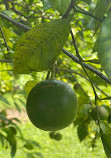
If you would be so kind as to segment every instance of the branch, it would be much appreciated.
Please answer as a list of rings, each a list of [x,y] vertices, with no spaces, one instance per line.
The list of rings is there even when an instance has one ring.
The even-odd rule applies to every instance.
[[[6,20],[12,23],[18,27],[19,27],[26,31],[30,30],[31,28],[13,19],[2,13],[0,13],[0,17],[1,17]]]
[[[91,13],[82,9],[81,8],[77,6],[80,10],[79,10],[75,8],[75,12],[83,14],[91,17],[97,20],[102,22],[104,20],[97,17]]]
[[[71,0],[71,2],[68,8],[62,17],[63,18],[64,18],[68,17],[71,10],[74,6],[74,0]]]
[[[107,77],[97,70],[91,66],[83,62],[82,63],[84,66],[85,67],[89,70],[91,71],[103,79],[110,84],[111,84],[111,83]],[[74,61],[79,64],[79,59],[75,56],[73,55],[69,52],[63,48],[62,50],[63,52],[64,53],[68,56]]]
[[[27,25],[24,25],[21,23],[15,20],[14,20],[11,18],[2,13],[0,13],[0,17],[1,17],[7,20],[12,23],[18,27],[19,27],[25,30],[26,31],[30,30],[32,28],[25,26]],[[111,84],[111,83],[107,77],[97,70],[91,66],[83,62],[82,62],[84,66],[85,67],[89,70],[96,74],[108,83]],[[66,54],[68,56],[74,61],[79,64],[79,59],[63,48],[62,50],[64,54]]]
[[[9,46],[8,48],[7,42],[2,29],[0,25],[0,30],[4,41],[7,48],[7,51],[9,51]]]
[[[0,62],[13,63],[13,60],[9,59],[0,59]]]
[[[74,73],[79,76],[80,76],[89,82],[88,78],[74,70],[70,69],[65,69],[58,67],[56,68],[60,71],[63,71],[68,73],[72,73],[70,74]],[[96,83],[93,82],[94,86],[106,96],[109,97],[106,93],[97,86]]]

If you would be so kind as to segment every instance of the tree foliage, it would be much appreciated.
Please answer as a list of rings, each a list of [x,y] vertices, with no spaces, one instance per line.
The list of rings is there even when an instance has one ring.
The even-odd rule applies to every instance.
[[[21,108],[21,105],[25,106],[24,100],[26,99],[29,92],[34,85],[39,82],[54,75],[58,79],[68,83],[74,88],[78,98],[78,113],[76,118],[73,123],[77,128],[78,136],[81,142],[82,141],[89,138],[90,139],[93,133],[94,136],[92,140],[92,148],[94,147],[95,142],[100,136],[102,141],[107,157],[111,158],[111,129],[110,125],[111,121],[111,105],[110,101],[111,97],[110,91],[111,75],[110,65],[111,61],[110,49],[111,41],[110,25],[111,19],[111,0],[86,0],[82,1],[74,0],[69,1],[69,0],[31,0],[1,0],[0,3],[0,43],[0,102],[2,106],[0,116],[0,133],[1,143],[3,147],[6,146],[6,142],[8,142],[11,148],[11,156],[14,157],[17,147],[16,132],[20,132],[20,138],[25,141],[24,148],[30,150],[37,145],[35,142],[24,139],[19,128],[13,123],[13,119],[17,120],[16,118],[8,119],[6,113],[3,109],[9,108],[8,107],[13,104],[20,112]],[[34,27],[41,28],[41,26],[45,26],[45,24],[48,24],[48,31],[41,30],[42,35],[40,41],[41,44],[43,38],[50,39],[47,44],[49,45],[51,49],[47,46],[44,50],[50,51],[53,48],[53,52],[57,52],[59,56],[56,60],[53,68],[51,67],[45,71],[41,72],[33,71],[26,75],[20,75],[13,73],[14,65],[13,61],[14,57],[15,48],[20,38],[25,36],[27,31]],[[58,31],[59,29],[57,24],[57,30],[54,25],[50,35],[50,23],[55,19],[64,19],[74,12],[74,15],[71,21],[71,28],[69,36],[61,36]],[[108,119],[103,120],[99,117],[97,107],[104,105],[109,114]],[[35,65],[33,66],[33,61],[38,62],[35,58],[36,56],[36,49],[38,49],[38,45],[31,49],[32,45],[30,43],[30,51],[34,52],[35,55],[31,54],[33,60],[31,65],[31,61],[29,65],[35,68]],[[18,61],[22,58],[17,57],[17,62],[23,62],[24,67],[25,67],[30,57],[25,59],[27,61]],[[36,43],[36,36],[32,34],[30,39]],[[53,31],[53,36],[57,36],[56,47],[52,35]],[[61,29],[64,34],[65,26],[65,22],[64,25]],[[93,114],[92,113],[96,114],[96,120]],[[22,39],[19,47],[23,43]],[[24,91],[24,86],[26,90],[26,94]],[[60,44],[60,50],[58,48]],[[47,57],[50,57],[49,53]],[[28,80],[28,84],[24,84],[27,82]],[[94,113],[93,113],[95,107],[95,113]],[[42,48],[42,43],[40,47]],[[69,29],[67,33],[68,35]]]

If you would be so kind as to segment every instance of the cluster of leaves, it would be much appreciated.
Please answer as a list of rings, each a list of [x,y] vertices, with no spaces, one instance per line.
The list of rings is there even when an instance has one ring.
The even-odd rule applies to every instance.
[[[18,143],[17,145],[18,140],[22,141],[23,145],[22,147],[24,151],[25,151],[27,155],[31,155],[30,154],[35,158],[35,157],[38,156],[38,153],[33,151],[35,150],[33,149],[37,148],[41,148],[40,144],[33,140],[25,139],[22,133],[22,132],[19,127],[19,123],[21,123],[21,121],[19,119],[15,118],[9,118],[8,119],[7,114],[5,110],[2,110],[0,113],[0,137],[2,148],[5,148],[6,149],[10,147],[11,151],[11,157],[13,158],[15,156],[18,145]]]
[[[88,78],[80,65],[76,63],[67,57],[63,54],[60,55],[56,62],[55,69],[55,75],[57,79],[60,79],[68,83],[73,87],[77,94],[78,98],[78,102],[79,108],[77,117],[75,121],[74,120],[74,125],[77,126],[79,139],[82,141],[89,137],[92,139],[92,147],[95,146],[95,140],[100,136],[101,136],[105,151],[108,157],[109,158],[111,157],[111,151],[110,153],[111,144],[110,146],[111,138],[111,130],[110,125],[111,121],[110,106],[110,101],[108,100],[98,101],[97,105],[106,104],[105,108],[109,111],[108,119],[99,122],[100,132],[96,124],[98,121],[92,115],[95,102],[94,97],[95,97]],[[100,62],[97,55],[97,41],[98,33],[101,27],[101,24],[106,16],[110,14],[110,10],[111,0],[100,0],[96,1],[88,0],[80,1],[76,0],[75,3],[75,13],[74,18],[71,23],[72,30],[74,33],[75,38],[78,45],[80,55],[85,63],[87,62],[91,66],[97,70],[101,71],[104,73],[101,67]],[[69,0],[56,0],[58,1],[50,0],[32,0],[20,1],[3,0],[0,3],[0,8],[3,13],[20,22],[28,26],[28,27],[32,27],[36,25],[52,19],[57,19],[61,17],[65,12],[70,4]],[[1,44],[0,49],[0,59],[12,60],[16,43],[18,39],[24,32],[14,26],[3,18],[0,19],[0,24],[4,33],[8,45],[11,50],[12,51],[8,52],[3,39],[1,34],[0,39]],[[0,62],[0,67],[2,72],[0,72],[1,81],[1,88],[0,90],[1,94],[5,93],[13,89],[13,83],[17,84],[14,77],[16,77],[16,80],[20,80],[18,75],[12,77],[12,72],[2,71],[9,69],[13,69],[13,63],[4,63]],[[93,84],[94,85],[99,98],[109,97],[110,93],[110,85],[98,76],[89,70],[87,71]],[[72,44],[72,39],[70,35],[64,47],[64,48],[70,52],[75,56],[75,51]],[[39,74],[44,74],[42,73],[32,73],[30,76],[38,78]],[[28,88],[28,93],[30,88]],[[56,29],[55,32],[56,35]]]

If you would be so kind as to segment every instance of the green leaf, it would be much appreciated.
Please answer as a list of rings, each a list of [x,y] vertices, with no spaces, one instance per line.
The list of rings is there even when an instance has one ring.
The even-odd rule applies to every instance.
[[[81,142],[82,140],[83,142],[84,138],[88,135],[88,129],[86,125],[79,125],[77,129],[78,136]]]
[[[100,129],[101,137],[105,152],[107,156],[107,158],[111,158],[111,127],[105,122],[101,121],[100,124]]]
[[[92,18],[90,22],[93,26],[94,24],[94,28],[95,34],[97,32],[101,25],[102,21],[101,21],[103,18],[105,14],[108,10],[111,4],[111,0],[98,0],[96,7],[93,14],[95,14],[93,15],[101,20],[93,19]]]
[[[38,142],[31,140],[30,141],[31,143],[38,148],[41,148],[40,144]]]
[[[53,9],[58,11],[62,14],[65,13],[65,12],[69,6],[71,2],[71,0],[42,0],[43,2],[43,8],[46,10],[50,8],[54,8]]]
[[[25,85],[25,90],[27,95],[28,95],[30,91],[37,83],[37,81],[33,80],[31,81],[27,81]]]
[[[32,150],[34,148],[32,144],[28,142],[25,144],[24,143],[24,148],[29,149],[27,150]]]
[[[101,30],[99,35],[97,44],[98,56],[99,57],[100,61],[101,64],[103,69],[109,78],[111,82],[111,15],[109,15],[105,20],[102,25]]]
[[[104,15],[107,11],[111,3],[111,0],[99,0],[95,9],[94,15],[100,19],[103,19]],[[95,32],[97,32],[101,25],[101,21],[97,20],[95,22]]]
[[[12,135],[16,135],[17,133],[17,129],[15,127],[11,126],[12,127],[9,127],[11,132],[14,134]]]
[[[5,131],[7,134],[6,140],[9,142],[11,149],[11,158],[15,158],[14,157],[16,153],[17,142],[15,138],[11,132],[9,131],[11,130],[5,130]]]
[[[5,104],[10,105],[9,101],[4,97],[2,96],[0,96],[0,101],[1,101]]]
[[[17,102],[14,101],[14,104],[16,108],[20,113],[21,111],[21,109]]]
[[[49,22],[41,23],[40,25],[36,26],[21,36],[21,37],[17,44],[14,55],[14,73],[18,73],[18,74],[22,73],[23,74],[27,74],[33,71],[42,71],[47,69],[51,67],[56,60],[60,53],[68,37],[70,29],[70,20],[72,19],[72,15],[71,17],[69,16],[68,18],[64,19],[59,19],[53,20]]]

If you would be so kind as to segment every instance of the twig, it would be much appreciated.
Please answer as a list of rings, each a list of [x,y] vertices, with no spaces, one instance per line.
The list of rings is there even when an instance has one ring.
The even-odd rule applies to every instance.
[[[104,20],[102,19],[101,19],[95,16],[91,13],[82,9],[79,7],[77,7],[81,10],[75,9],[75,12],[83,14],[91,17],[97,20],[102,22]]]
[[[0,62],[13,63],[13,60],[7,59],[0,59]]]
[[[92,104],[90,99],[88,95],[84,90],[80,84],[79,84],[78,80],[74,77],[72,73],[69,72],[69,73],[74,79],[74,81],[75,79],[77,83],[85,95],[88,99],[90,104]]]
[[[74,6],[74,0],[71,0],[71,2],[68,8],[62,17],[63,18],[64,18],[68,17],[71,10]]]
[[[31,29],[31,28],[13,19],[2,13],[0,13],[0,17],[1,17],[6,20],[12,23],[18,27],[22,28],[23,29],[25,30],[23,31],[27,31]]]
[[[0,30],[5,43],[6,47],[7,47],[7,51],[10,51],[8,46],[7,43],[7,42],[2,29],[0,25]]]
[[[95,98],[95,103],[97,116],[98,120],[97,118],[98,121],[99,129],[101,129],[100,126],[100,120],[97,108],[97,101],[99,98],[96,92],[95,88],[91,79],[88,73],[87,72],[87,71],[84,65],[83,66],[83,61],[81,55],[80,56],[79,52],[76,42],[74,35],[71,29],[70,31],[70,35],[71,33],[72,40],[76,53],[77,56],[79,60],[79,62],[83,69],[85,73],[89,80],[93,90]],[[74,13],[75,11],[75,4],[74,6]],[[75,0],[74,1],[75,3]]]
[[[89,82],[89,80],[87,79],[88,78],[74,70],[69,69],[65,69],[58,67],[56,68],[60,71],[63,71],[69,73],[75,73],[75,74],[80,76]],[[94,86],[101,92],[106,96],[109,97],[106,93],[97,86],[96,83],[93,82]]]

